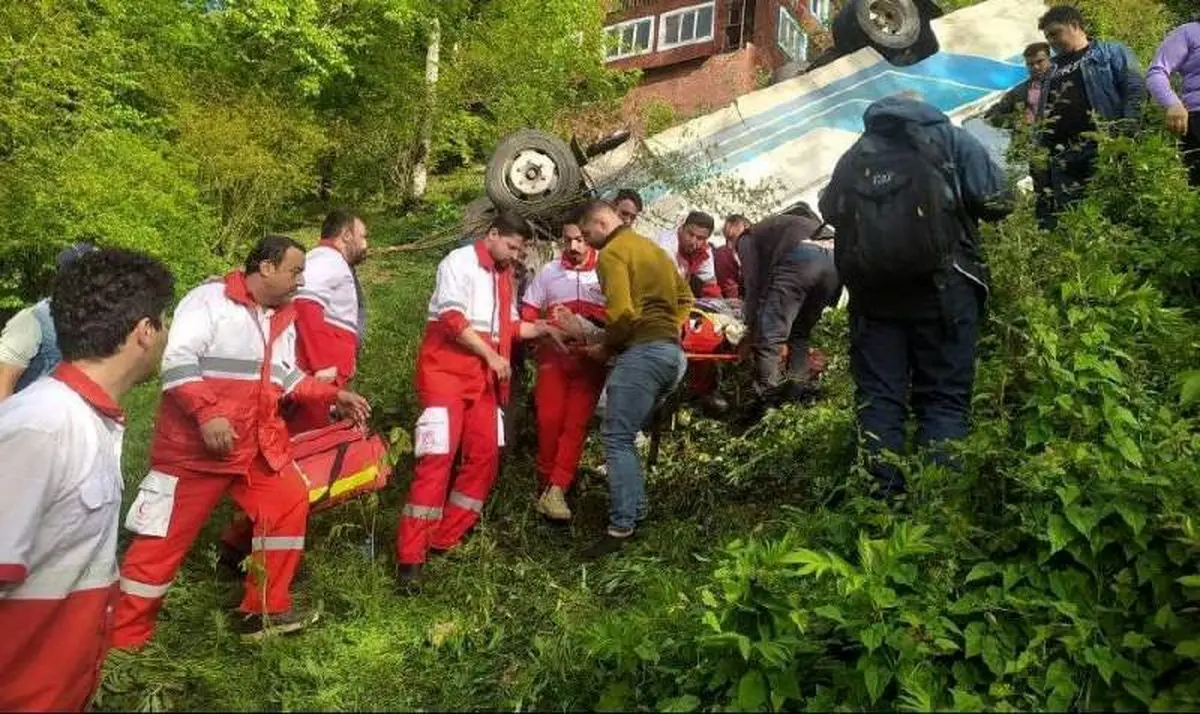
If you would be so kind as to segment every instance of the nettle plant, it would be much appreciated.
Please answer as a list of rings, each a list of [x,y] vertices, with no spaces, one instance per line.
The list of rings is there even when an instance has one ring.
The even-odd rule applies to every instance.
[[[1103,141],[1100,173],[1086,200],[1051,233],[1037,231],[1027,208],[987,236],[996,284],[977,379],[974,434],[961,447],[964,472],[952,473],[907,459],[913,489],[906,503],[893,509],[855,497],[835,509],[799,503],[791,532],[781,539],[737,541],[724,552],[697,614],[705,630],[696,641],[699,676],[684,701],[696,708],[741,710],[830,709],[982,710],[1175,709],[1200,707],[1200,559],[1198,437],[1195,419],[1179,409],[1177,375],[1195,362],[1197,322],[1179,309],[1179,269],[1164,259],[1131,264],[1131,250],[1150,241],[1162,255],[1190,255],[1190,229],[1170,215],[1196,196],[1170,183],[1180,176],[1141,168],[1157,164],[1178,167],[1154,139],[1143,152],[1123,138]],[[1164,189],[1185,197],[1175,204],[1153,197]],[[855,482],[848,463],[843,478]]]

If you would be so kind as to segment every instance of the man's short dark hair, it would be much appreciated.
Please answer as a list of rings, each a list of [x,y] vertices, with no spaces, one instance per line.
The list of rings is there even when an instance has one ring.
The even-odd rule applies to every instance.
[[[305,247],[290,237],[278,234],[268,234],[259,240],[252,249],[247,257],[244,268],[246,275],[252,275],[259,272],[261,263],[265,261],[275,266],[279,266],[283,261],[289,249],[294,248],[303,252]]]
[[[704,229],[711,233],[715,227],[714,219],[710,214],[699,211],[691,211],[684,220],[683,225],[690,225]]]
[[[510,210],[505,210],[498,213],[489,226],[489,231],[495,229],[500,235],[511,236],[519,236],[527,241],[533,238],[533,229],[529,222],[517,212]]]
[[[1079,9],[1070,5],[1057,5],[1050,8],[1040,19],[1038,25],[1038,29],[1044,31],[1050,24],[1061,24],[1083,28],[1084,24],[1084,17]]]
[[[142,319],[149,319],[156,328],[163,328],[162,317],[174,295],[174,277],[162,263],[145,253],[115,249],[103,249],[81,256],[63,268],[52,294],[51,312],[56,332],[57,344],[65,361],[108,358],[117,353],[128,337]]]
[[[635,190],[627,188],[621,188],[616,194],[612,202],[614,204],[623,200],[627,200],[631,201],[640,213],[643,209],[644,205],[643,200],[639,193]]]
[[[1024,49],[1023,56],[1026,58],[1033,58],[1041,54],[1046,54],[1048,57],[1051,53],[1051,48],[1049,44],[1045,42],[1036,42],[1031,44],[1030,44]]]
[[[335,209],[328,214],[323,223],[321,231],[321,237],[323,240],[335,238],[347,230],[352,229],[355,223],[359,218],[356,214],[344,209]]]
[[[750,222],[748,218],[741,214],[735,214],[737,213],[728,215],[725,219],[725,223],[739,223],[745,226],[749,226]]]
[[[618,213],[615,202],[602,199],[597,199],[589,202],[579,209],[577,213],[574,217],[574,222],[580,225],[593,218],[600,213],[604,211],[608,211],[615,214]]]

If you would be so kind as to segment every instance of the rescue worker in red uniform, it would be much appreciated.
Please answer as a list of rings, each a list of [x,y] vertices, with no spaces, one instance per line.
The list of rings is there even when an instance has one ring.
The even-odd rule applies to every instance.
[[[298,364],[304,372],[339,388],[345,388],[355,374],[366,327],[366,306],[356,270],[365,261],[368,251],[368,231],[364,221],[349,212],[338,210],[330,213],[323,223],[320,244],[307,253],[304,274],[304,283],[295,297]],[[288,420],[289,431],[294,434],[326,426],[330,423],[328,411],[298,405]]]
[[[206,283],[188,292],[175,311],[162,366],[163,395],[157,415],[148,472],[127,517],[125,526],[136,534],[123,562],[113,641],[117,648],[138,649],[150,641],[161,604],[191,545],[222,496],[228,492],[254,524],[252,564],[247,570],[239,627],[247,640],[298,630],[315,621],[316,615],[293,605],[289,589],[303,550],[308,508],[307,485],[291,465],[290,440],[278,406],[285,395],[301,402],[333,405],[361,423],[369,416],[369,406],[362,397],[306,376],[296,364],[293,296],[302,282],[305,259],[302,247],[287,236],[272,235],[260,240],[247,259],[244,271],[232,271],[222,283]]]
[[[603,389],[606,373],[604,366],[586,357],[577,348],[565,353],[552,343],[547,342],[537,345],[537,375],[534,394],[538,432],[537,471],[543,488],[535,508],[551,520],[567,521],[572,517],[564,495],[573,482],[586,438],[588,425]],[[596,271],[598,251],[588,246],[578,225],[569,222],[562,229],[563,252],[560,259],[547,264],[535,277],[526,291],[521,306],[521,319],[531,323],[545,317],[557,324],[583,319],[588,321],[597,339],[602,339],[606,304]]]
[[[63,359],[54,370],[0,405],[0,620],[0,711],[85,711],[97,688],[111,630],[112,608],[117,596],[117,540],[122,487],[121,456],[125,418],[117,402],[126,392],[155,374],[166,340],[165,311],[173,295],[173,277],[159,262],[141,253],[104,249],[81,257],[60,271],[53,294],[55,334]]]
[[[306,255],[302,286],[295,297],[296,356],[299,369],[321,381],[344,389],[356,373],[357,359],[365,333],[366,318],[365,303],[355,269],[367,256],[367,228],[361,219],[346,211],[336,210],[328,214],[323,224],[320,243]],[[241,575],[241,565],[252,550],[252,524],[244,513],[239,512],[222,534],[219,561],[227,573]],[[327,426],[331,421],[329,407],[320,403],[303,403],[287,400],[283,409],[289,433],[293,435]]]
[[[417,583],[429,548],[444,552],[455,547],[478,520],[497,473],[504,434],[502,406],[507,402],[513,341],[550,336],[560,344],[565,334],[545,321],[521,323],[516,303],[512,266],[533,229],[517,213],[501,212],[481,240],[453,251],[438,265],[435,289],[429,303],[427,322],[419,350],[415,379],[417,395],[423,410],[415,428],[415,472],[401,517],[397,537],[398,584],[405,590]],[[453,459],[461,449],[461,461],[457,474],[452,474]]]
[[[679,273],[688,284],[696,298],[722,298],[722,292],[717,277],[713,255],[708,241],[715,227],[715,222],[711,215],[700,211],[691,211],[677,230],[660,233],[655,240],[675,261]],[[718,371],[713,363],[700,363],[689,366],[688,389],[694,395],[700,398],[703,409],[713,415],[723,414],[728,408],[728,403],[718,392]]]

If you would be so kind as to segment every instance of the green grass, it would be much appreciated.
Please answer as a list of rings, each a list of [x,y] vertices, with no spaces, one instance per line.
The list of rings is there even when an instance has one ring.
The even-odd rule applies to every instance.
[[[607,518],[606,483],[584,476],[574,497],[576,520],[569,529],[546,525],[532,509],[535,488],[527,414],[522,442],[509,452],[482,522],[461,549],[429,564],[429,584],[418,596],[395,595],[391,577],[397,516],[412,472],[408,459],[398,465],[393,483],[380,497],[353,502],[311,518],[306,560],[310,572],[303,596],[323,606],[323,620],[308,632],[256,646],[244,646],[230,630],[230,614],[240,598],[240,585],[217,577],[216,537],[231,513],[228,502],[219,508],[194,547],[167,599],[153,643],[140,655],[114,651],[106,666],[106,680],[96,706],[101,710],[194,709],[443,710],[470,709],[593,708],[607,680],[591,653],[620,644],[621,637],[655,637],[664,631],[653,623],[694,600],[696,587],[711,573],[706,561],[713,548],[737,534],[771,525],[778,494],[765,494],[760,502],[725,503],[705,489],[655,476],[650,483],[651,519],[639,542],[623,555],[590,566],[578,554],[601,530]],[[438,254],[379,251],[362,272],[371,312],[358,389],[372,400],[378,427],[411,429],[417,410],[411,383],[419,338]],[[125,403],[131,418],[125,449],[126,507],[144,474],[158,386],[140,387]],[[376,245],[406,242],[391,222],[372,221]],[[598,463],[598,452],[592,443],[587,460]]]

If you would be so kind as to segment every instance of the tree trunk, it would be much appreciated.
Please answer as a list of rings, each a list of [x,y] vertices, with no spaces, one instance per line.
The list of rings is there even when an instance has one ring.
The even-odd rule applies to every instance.
[[[411,189],[412,198],[418,200],[424,197],[427,188],[428,164],[431,151],[431,141],[432,119],[436,96],[436,87],[438,79],[440,52],[440,25],[436,17],[430,26],[426,62],[426,105],[421,124],[420,135],[416,158],[413,165]]]

